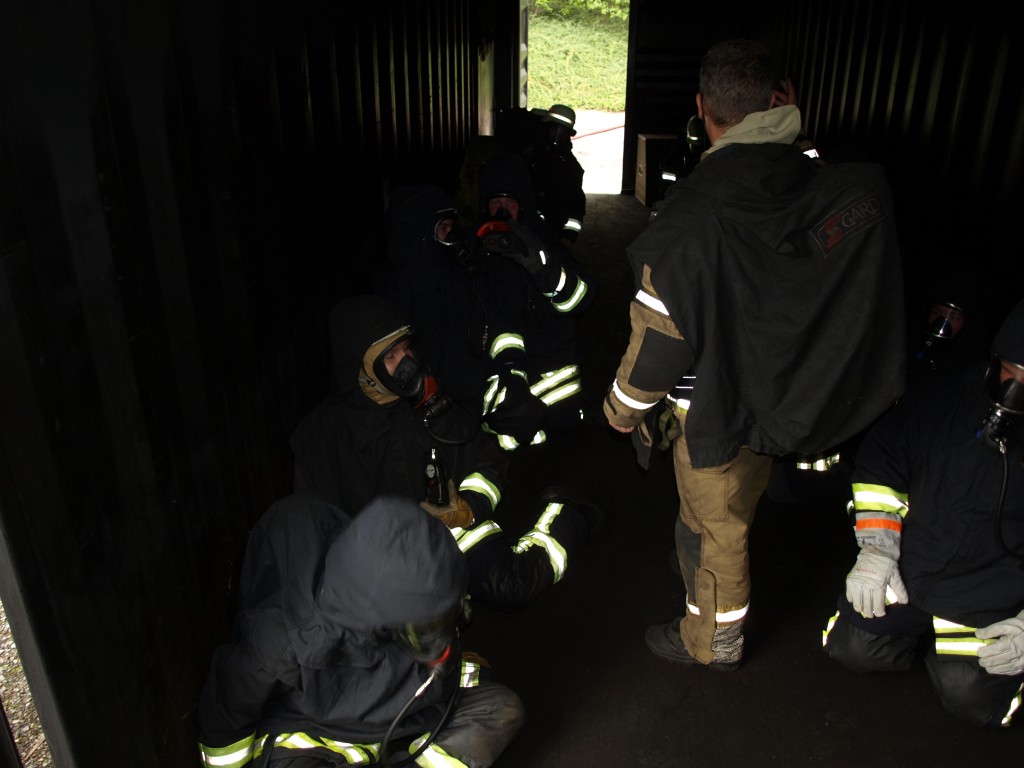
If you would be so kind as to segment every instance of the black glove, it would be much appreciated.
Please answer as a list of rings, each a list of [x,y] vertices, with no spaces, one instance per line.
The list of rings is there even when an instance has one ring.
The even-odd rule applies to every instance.
[[[516,374],[504,373],[499,378],[501,387],[505,390],[504,400],[486,417],[486,424],[495,434],[512,436],[520,445],[529,445],[543,424],[547,407],[538,397],[531,392],[526,379]]]

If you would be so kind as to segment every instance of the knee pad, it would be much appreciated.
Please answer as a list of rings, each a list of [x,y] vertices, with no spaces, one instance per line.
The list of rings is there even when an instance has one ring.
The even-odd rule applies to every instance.
[[[981,668],[975,658],[940,657],[933,652],[925,656],[925,665],[932,683],[945,710],[964,722],[983,727],[1000,727],[1010,711],[1011,703],[1021,686],[1021,677],[991,675]]]
[[[829,657],[856,673],[879,672],[904,672],[909,670],[914,659],[919,638],[905,635],[878,635],[854,626],[840,616],[829,633],[825,645],[825,650]]]

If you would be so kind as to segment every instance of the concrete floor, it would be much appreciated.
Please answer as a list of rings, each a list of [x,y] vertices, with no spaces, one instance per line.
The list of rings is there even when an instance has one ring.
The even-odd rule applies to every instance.
[[[753,586],[743,667],[730,673],[674,665],[651,654],[644,645],[644,630],[681,614],[685,594],[681,580],[668,568],[677,501],[669,456],[656,457],[646,475],[638,468],[629,439],[596,422],[557,443],[536,447],[516,458],[499,519],[510,532],[525,532],[538,512],[536,500],[543,487],[557,483],[579,486],[600,503],[607,518],[594,539],[571,565],[565,578],[536,603],[514,614],[501,614],[478,606],[464,645],[490,660],[497,678],[509,684],[525,701],[529,717],[524,731],[497,764],[497,768],[617,768],[621,766],[713,768],[820,765],[835,768],[1019,766],[1024,749],[1024,716],[1009,729],[984,731],[962,724],[943,711],[921,666],[906,675],[857,676],[827,659],[821,649],[821,634],[856,552],[845,513],[845,488],[824,486],[794,504],[778,491],[780,474],[761,504],[750,538]],[[588,354],[584,388],[597,406],[613,376],[628,336],[628,305],[634,289],[624,249],[646,224],[649,211],[630,194],[589,194],[586,227],[575,253],[600,280],[599,301],[579,324]]]

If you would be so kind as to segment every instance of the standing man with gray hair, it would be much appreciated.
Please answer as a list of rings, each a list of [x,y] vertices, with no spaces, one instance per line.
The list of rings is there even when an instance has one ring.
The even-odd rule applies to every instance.
[[[655,423],[663,434],[676,434],[672,447],[680,506],[675,528],[676,551],[687,594],[681,618],[647,629],[646,644],[655,654],[676,662],[732,671],[740,666],[743,652],[743,625],[750,606],[748,534],[775,457],[825,452],[862,432],[902,394],[904,386],[904,321],[902,273],[890,193],[880,166],[855,162],[823,167],[805,155],[797,142],[802,121],[797,105],[776,106],[773,94],[781,70],[762,43],[739,39],[715,43],[702,58],[696,103],[710,145],[690,175],[678,182],[645,231],[627,249],[638,289],[630,307],[631,337],[603,406],[610,425],[649,448]]]

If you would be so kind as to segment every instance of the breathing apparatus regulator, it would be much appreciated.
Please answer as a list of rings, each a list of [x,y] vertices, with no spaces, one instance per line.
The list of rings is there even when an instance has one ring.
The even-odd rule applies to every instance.
[[[915,355],[917,361],[926,364],[930,370],[936,370],[936,355],[941,348],[947,345],[950,340],[959,333],[965,323],[964,310],[959,306],[950,302],[936,302],[931,306],[928,323],[928,327],[922,347]]]
[[[456,225],[458,220],[455,208],[450,208],[437,211],[438,218],[434,226],[433,237],[436,246],[444,256],[448,258],[468,275],[476,275],[485,271],[486,263],[479,252],[472,247],[460,233]]]
[[[465,595],[445,613],[430,621],[405,624],[388,629],[388,634],[398,647],[417,662],[431,670],[428,678],[412,695],[392,722],[381,744],[381,760],[383,765],[392,768],[412,764],[418,756],[424,752],[442,730],[452,711],[459,692],[458,686],[451,696],[436,726],[430,730],[430,735],[413,753],[393,762],[390,756],[390,743],[394,732],[412,705],[432,684],[449,676],[461,664],[461,652],[457,643],[461,634],[470,623],[472,617],[469,595]]]

